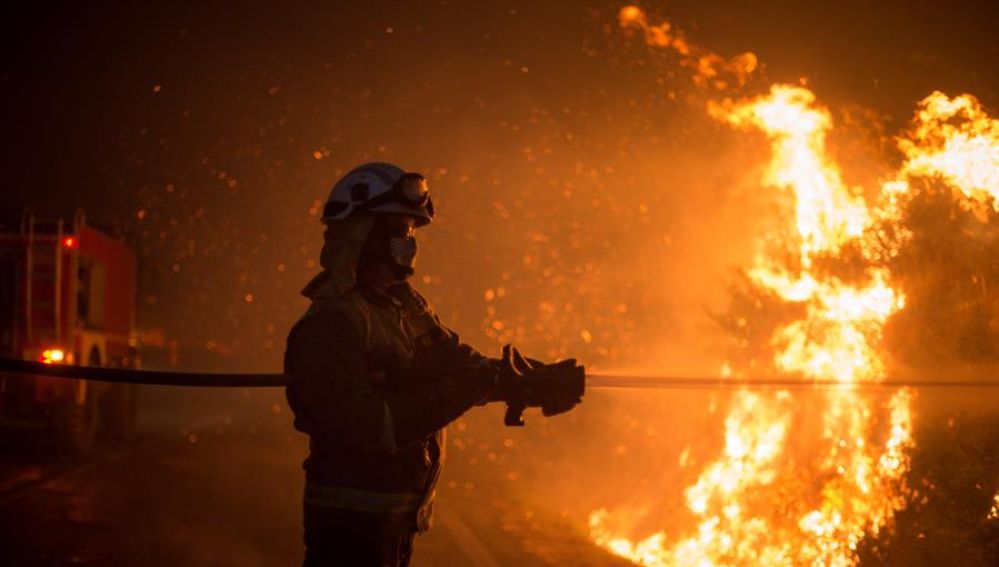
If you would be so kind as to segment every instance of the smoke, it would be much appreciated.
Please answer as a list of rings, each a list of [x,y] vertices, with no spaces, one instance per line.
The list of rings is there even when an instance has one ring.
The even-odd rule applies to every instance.
[[[347,170],[365,160],[388,160],[428,175],[440,215],[432,226],[420,232],[421,253],[415,282],[446,321],[474,345],[494,354],[502,342],[513,342],[534,355],[550,358],[575,356],[592,365],[664,371],[674,367],[714,372],[720,362],[705,312],[720,305],[727,271],[749,252],[747,235],[755,233],[760,197],[743,181],[748,145],[719,129],[691,100],[688,78],[649,77],[602,27],[607,13],[569,12],[560,27],[520,27],[514,15],[502,33],[457,25],[482,21],[467,8],[378,27],[371,22],[346,33],[316,52],[270,52],[258,68],[243,60],[195,81],[198,63],[148,93],[158,112],[125,140],[130,159],[116,170],[120,187],[136,190],[139,202],[132,221],[143,263],[142,326],[165,329],[167,341],[177,341],[181,363],[273,370],[279,362],[285,332],[305,307],[297,292],[315,272],[322,240],[318,214],[330,186]],[[545,53],[530,48],[539,33],[551,41]],[[191,29],[184,42],[205,41]],[[316,39],[307,33],[296,40],[310,46]],[[471,51],[453,48],[465,42],[477,46]]]

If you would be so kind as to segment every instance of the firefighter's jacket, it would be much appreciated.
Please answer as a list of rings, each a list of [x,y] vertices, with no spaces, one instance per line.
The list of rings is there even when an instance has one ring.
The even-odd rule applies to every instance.
[[[290,380],[286,393],[295,417],[295,427],[310,436],[310,454],[304,464],[306,475],[305,505],[369,514],[382,518],[385,532],[423,531],[429,528],[435,490],[445,452],[445,426],[493,393],[496,372],[494,363],[460,341],[456,335],[443,326],[421,297],[403,294],[402,298],[354,285],[357,254],[372,224],[362,219],[329,229],[322,258],[325,269],[303,292],[313,303],[289,334],[284,369]]]

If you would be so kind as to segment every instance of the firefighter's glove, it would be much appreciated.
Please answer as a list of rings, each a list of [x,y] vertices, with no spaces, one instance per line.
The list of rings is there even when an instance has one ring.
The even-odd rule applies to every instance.
[[[552,364],[546,364],[528,359],[510,344],[503,347],[503,355],[499,368],[495,401],[507,402],[508,410],[505,420],[508,425],[523,425],[521,414],[526,407],[540,407],[544,415],[550,416],[565,412],[580,403],[585,389],[585,375],[584,368],[571,359]]]
[[[540,374],[538,379],[548,387],[542,388],[543,394],[541,401],[542,413],[546,416],[552,416],[566,412],[581,403],[585,390],[585,369],[574,359],[568,359],[552,364],[547,364],[535,371]]]

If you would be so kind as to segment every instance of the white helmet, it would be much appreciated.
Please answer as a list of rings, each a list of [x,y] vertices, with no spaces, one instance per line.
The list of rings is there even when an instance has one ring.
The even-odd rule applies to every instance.
[[[435,214],[426,179],[420,173],[408,173],[397,166],[388,163],[372,162],[357,167],[348,173],[334,185],[324,207],[322,219],[324,222],[342,220],[357,212],[364,211],[401,213],[415,217],[417,226],[423,226],[430,223]]]

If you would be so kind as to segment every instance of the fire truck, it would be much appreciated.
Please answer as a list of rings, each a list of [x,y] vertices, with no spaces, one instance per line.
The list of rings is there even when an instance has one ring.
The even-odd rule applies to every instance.
[[[36,360],[50,364],[76,364],[99,367],[138,367],[138,360],[135,337],[136,255],[121,239],[88,225],[82,211],[77,211],[70,226],[64,219],[42,220],[25,211],[18,230],[0,231],[0,356]],[[91,450],[99,427],[115,439],[127,439],[134,434],[137,388],[133,385],[32,376],[0,377],[0,416],[3,420],[47,424],[58,449],[69,454],[82,454]]]

